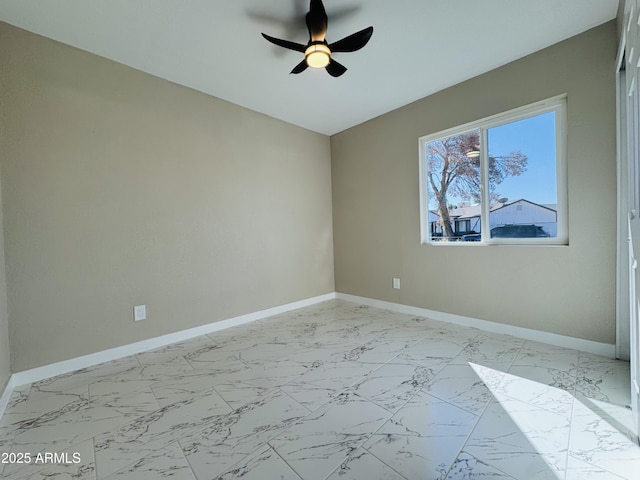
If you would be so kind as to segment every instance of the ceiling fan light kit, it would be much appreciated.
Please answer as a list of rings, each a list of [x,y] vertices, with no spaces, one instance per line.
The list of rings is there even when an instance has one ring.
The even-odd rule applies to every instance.
[[[329,64],[331,57],[331,51],[325,43],[321,42],[312,42],[305,51],[305,58],[308,66],[314,68],[325,68]]]
[[[323,4],[321,0],[310,0],[310,9],[305,18],[309,36],[309,42],[305,45],[272,37],[263,33],[262,36],[268,41],[281,47],[304,53],[305,59],[293,68],[290,73],[299,74],[308,67],[317,68],[325,68],[330,75],[336,77],[341,76],[348,69],[330,57],[333,52],[354,52],[364,47],[372,37],[373,27],[371,26],[331,44],[327,43],[325,38],[328,25],[328,19]]]

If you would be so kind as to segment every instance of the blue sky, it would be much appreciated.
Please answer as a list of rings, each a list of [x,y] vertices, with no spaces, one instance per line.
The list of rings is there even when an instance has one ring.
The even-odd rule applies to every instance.
[[[522,198],[538,203],[557,203],[556,186],[556,156],[555,133],[555,112],[549,112],[544,114],[494,128],[488,130],[489,152],[491,156],[504,156],[515,150],[519,150],[528,157],[527,171],[516,177],[508,177],[495,189],[501,196],[513,201]]]
[[[556,179],[556,161],[555,112],[549,112],[518,121],[488,129],[488,146],[490,157],[506,156],[515,151],[519,151],[528,157],[527,170],[521,175],[508,177],[494,189],[500,198],[506,198],[510,201],[523,199],[542,204],[557,204]],[[448,204],[458,204],[463,201],[467,201],[448,194]],[[430,197],[429,208],[433,209],[437,208],[434,199]]]

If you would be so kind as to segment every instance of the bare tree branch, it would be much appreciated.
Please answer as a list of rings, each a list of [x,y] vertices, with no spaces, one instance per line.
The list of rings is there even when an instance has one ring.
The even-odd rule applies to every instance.
[[[480,170],[480,157],[467,154],[472,151],[479,152],[479,131],[473,131],[431,142],[426,147],[429,182],[437,204],[444,235],[449,238],[455,236],[453,230],[449,213],[448,195],[452,195],[466,199],[480,200],[481,183]],[[490,200],[494,201],[500,196],[494,189],[508,177],[522,175],[527,169],[528,157],[519,151],[514,151],[505,156],[489,156],[488,163],[489,187]]]

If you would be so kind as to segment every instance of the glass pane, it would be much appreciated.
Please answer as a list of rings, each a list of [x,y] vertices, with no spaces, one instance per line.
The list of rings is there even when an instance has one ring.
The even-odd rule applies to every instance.
[[[488,152],[490,210],[489,219],[491,238],[534,238],[557,237],[557,195],[556,160],[555,112],[549,112],[487,130]]]
[[[480,230],[480,164],[479,129],[433,141],[425,145],[427,198],[428,206],[430,241],[477,241]]]

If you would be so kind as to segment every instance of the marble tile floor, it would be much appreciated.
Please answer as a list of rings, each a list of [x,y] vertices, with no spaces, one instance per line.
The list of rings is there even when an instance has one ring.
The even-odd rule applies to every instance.
[[[340,301],[334,300],[43,381],[16,389],[0,422],[0,477],[4,479],[170,479],[179,480],[239,479],[372,480],[564,479],[569,480],[640,479],[640,453],[629,404],[629,364],[581,352]]]

